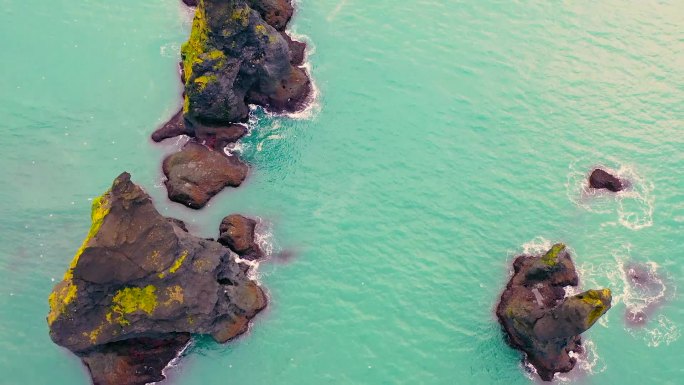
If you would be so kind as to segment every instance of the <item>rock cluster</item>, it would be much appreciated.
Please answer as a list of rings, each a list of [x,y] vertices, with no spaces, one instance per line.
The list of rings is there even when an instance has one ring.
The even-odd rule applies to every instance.
[[[155,209],[149,196],[130,180],[130,175],[124,172],[114,181],[110,190],[93,201],[92,227],[63,279],[54,289],[49,299],[50,307],[48,322],[53,341],[79,355],[90,370],[96,384],[143,384],[161,379],[161,370],[187,343],[191,334],[210,334],[217,342],[225,342],[246,331],[250,319],[266,306],[266,298],[262,290],[250,276],[250,266],[237,262],[234,253],[217,242],[190,235],[180,221],[163,217]]]
[[[566,297],[566,286],[574,287],[578,285],[578,278],[574,264],[564,244],[556,244],[543,255],[523,255],[516,258],[513,263],[514,272],[501,296],[496,312],[499,321],[511,346],[524,352],[529,363],[534,366],[540,377],[546,381],[551,381],[557,372],[568,372],[574,367],[576,360],[574,353],[578,354],[583,351],[580,334],[590,328],[611,306],[611,293],[610,289],[589,290],[573,296]]]
[[[291,112],[302,108],[311,92],[311,82],[303,66],[306,44],[294,40],[284,31],[294,12],[291,0],[183,0],[187,5],[196,6],[190,39],[182,46],[181,78],[184,84],[183,107],[172,119],[152,135],[153,140],[158,141],[180,135],[188,135],[196,141],[219,153],[229,144],[239,140],[246,132],[246,128],[239,123],[247,121],[250,104],[262,106],[273,112]],[[178,189],[169,192],[169,198],[193,208],[201,208],[204,204],[178,197]],[[212,182],[212,186],[197,185],[199,190],[213,191],[217,184]],[[167,186],[177,187],[178,183],[169,179]],[[164,170],[172,174],[175,166],[171,165]]]

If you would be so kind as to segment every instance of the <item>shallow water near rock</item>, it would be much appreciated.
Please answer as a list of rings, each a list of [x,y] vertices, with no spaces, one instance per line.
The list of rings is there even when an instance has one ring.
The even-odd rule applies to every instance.
[[[63,274],[89,228],[90,199],[105,190],[124,169],[151,194],[160,213],[185,220],[194,234],[217,238],[220,219],[234,211],[263,218],[272,254],[290,257],[260,264],[260,280],[270,294],[270,304],[245,337],[225,346],[200,338],[177,367],[169,370],[170,384],[323,384],[531,384],[517,353],[505,344],[493,312],[513,255],[561,241],[571,246],[583,286],[613,288],[614,308],[585,335],[590,343],[590,357],[561,381],[576,384],[679,384],[681,375],[684,263],[679,245],[683,239],[684,100],[681,37],[684,9],[678,2],[530,2],[503,4],[486,1],[447,2],[428,0],[409,2],[335,0],[319,2],[300,0],[292,28],[312,41],[311,69],[319,94],[312,111],[297,119],[255,113],[255,127],[239,147],[252,169],[243,187],[222,191],[200,212],[166,201],[160,161],[181,144],[172,139],[160,145],[149,141],[150,133],[179,110],[178,50],[187,37],[190,15],[177,0],[56,2],[1,0],[0,31],[3,35],[0,86],[2,161],[7,180],[0,188],[0,349],[0,384],[88,384],[88,378],[78,359],[50,342],[46,320],[48,293]],[[625,264],[654,262],[666,286],[666,297],[641,328],[625,325],[625,303],[643,303],[622,269]],[[587,194],[584,187],[589,171],[600,164],[633,179],[632,189],[613,196]]]

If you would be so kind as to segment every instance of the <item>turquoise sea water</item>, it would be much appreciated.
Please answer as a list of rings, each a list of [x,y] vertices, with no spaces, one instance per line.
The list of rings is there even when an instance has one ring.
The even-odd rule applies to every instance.
[[[166,201],[159,163],[178,143],[153,144],[147,139],[154,128],[180,107],[176,64],[189,27],[189,12],[175,0],[120,1],[0,0],[0,108],[4,183],[0,184],[0,384],[88,384],[87,376],[75,357],[50,342],[46,321],[48,293],[61,276],[89,228],[89,199],[105,190],[115,176],[126,169],[153,197],[160,212],[187,220],[194,233],[214,237],[221,217],[236,211],[264,218],[264,236],[274,250],[294,255],[287,263],[275,257],[260,267],[260,280],[269,291],[270,305],[244,337],[226,346],[201,339],[169,374],[169,384],[531,384],[516,352],[505,345],[492,312],[515,254],[561,240],[572,246],[584,286],[611,286],[615,305],[604,320],[586,333],[590,354],[562,384],[682,384],[684,255],[679,243],[684,240],[684,4],[680,1],[475,1],[301,0],[292,28],[312,41],[310,60],[319,95],[310,113],[297,119],[256,114],[253,133],[244,141],[243,155],[254,167],[246,185],[219,195],[199,213]],[[629,289],[621,269],[627,261],[650,262],[665,284],[664,300],[643,328],[629,329],[622,320],[626,306],[640,306],[659,297]],[[585,172],[598,163],[613,168],[634,181],[634,190],[619,197],[593,196],[581,190]]]

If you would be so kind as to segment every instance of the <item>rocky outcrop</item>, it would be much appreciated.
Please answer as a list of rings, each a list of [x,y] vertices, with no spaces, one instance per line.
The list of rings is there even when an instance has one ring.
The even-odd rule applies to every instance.
[[[589,178],[589,184],[591,188],[598,189],[604,189],[608,190],[612,192],[617,192],[621,191],[626,187],[624,182],[617,177],[600,168],[597,168],[592,171]]]
[[[237,187],[245,180],[249,168],[235,156],[228,157],[218,152],[212,151],[199,143],[189,142],[184,146],[182,150],[169,156],[163,161],[162,170],[167,179],[165,183],[170,200],[181,203],[193,209],[199,209],[205,206],[208,201],[225,187]]]
[[[238,214],[226,216],[222,221],[219,228],[220,235],[217,241],[224,245],[244,259],[255,260],[262,258],[263,254],[255,240],[255,235],[256,221]]]
[[[195,142],[203,144],[211,149],[221,152],[228,145],[237,141],[247,134],[248,130],[247,127],[241,124],[234,124],[226,126],[208,126],[197,124],[193,124],[184,118],[182,111],[179,111],[164,125],[155,131],[151,136],[154,141],[158,142],[181,135],[186,135],[194,139]]]
[[[511,346],[524,352],[529,363],[534,366],[540,377],[546,381],[551,381],[557,372],[568,372],[574,367],[576,360],[574,353],[582,353],[582,348],[580,334],[590,328],[611,306],[611,293],[609,289],[591,290],[566,298],[565,286],[578,286],[578,278],[574,264],[564,244],[556,244],[548,252],[541,256],[523,255],[516,258],[513,263],[514,272],[501,296],[496,312],[499,321]]]
[[[249,104],[260,105],[274,112],[286,112],[301,109],[311,91],[311,83],[303,65],[306,44],[294,40],[284,31],[294,12],[291,0],[184,0],[185,4],[196,7],[190,38],[181,48],[181,79],[184,84],[183,107],[172,119],[152,134],[152,139],[157,142],[180,135],[189,135],[194,143],[164,160],[164,172],[168,179],[166,183],[170,199],[196,209],[203,207],[209,199],[224,187],[240,185],[246,174],[245,165],[234,156],[223,159],[201,149],[197,144],[203,144],[208,149],[221,153],[227,145],[238,140],[246,134],[247,128],[237,123],[248,121]],[[219,174],[211,175],[215,170]]]
[[[188,233],[179,221],[163,217],[155,209],[149,196],[124,173],[115,180],[110,190],[93,201],[91,229],[62,280],[54,289],[49,299],[50,311],[47,319],[53,341],[82,357],[97,384],[143,384],[160,379],[161,369],[186,345],[189,334],[209,334],[218,342],[228,341],[246,330],[250,319],[266,306],[266,298],[261,288],[249,276],[249,266],[237,262],[233,253],[217,242],[196,237]]]
[[[291,64],[290,46],[281,33],[292,15],[292,7],[289,0],[199,0],[190,38],[182,47],[183,72],[185,81],[185,91],[183,113],[188,120],[206,125],[226,125],[246,120],[249,112],[247,104],[252,103],[263,106],[273,111],[292,111],[300,109],[311,89],[309,78],[304,69]]]

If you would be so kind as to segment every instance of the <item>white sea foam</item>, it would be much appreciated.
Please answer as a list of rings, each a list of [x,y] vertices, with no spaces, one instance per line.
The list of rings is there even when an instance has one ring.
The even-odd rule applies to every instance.
[[[612,168],[603,164],[590,164],[589,162],[575,161],[570,164],[566,184],[566,193],[569,199],[576,205],[590,212],[601,214],[616,212],[618,223],[632,230],[638,230],[653,225],[654,195],[654,185],[638,174],[633,166],[616,162],[610,162],[618,167]],[[595,190],[590,188],[588,182],[589,172],[598,167],[604,169],[630,184],[629,188],[617,193],[609,193]],[[602,224],[602,226],[615,224],[611,222]]]
[[[543,237],[537,237],[527,242],[522,245],[523,249],[523,253],[527,255],[536,255],[545,253],[551,248],[553,244],[548,240]]]
[[[657,305],[674,297],[676,293],[676,287],[673,280],[654,261],[638,262],[633,257],[630,243],[615,249],[613,253],[614,261],[597,265],[590,263],[583,263],[577,266],[579,275],[587,286],[596,287],[604,286],[610,287],[613,294],[612,306],[614,310],[599,319],[599,325],[608,326],[615,310],[620,308],[624,311],[643,312],[648,317],[644,326],[633,326],[625,325],[624,330],[632,336],[645,342],[648,346],[656,347],[663,343],[670,344],[681,336],[680,328],[663,314],[654,314],[657,310]],[[648,283],[643,286],[630,282],[629,267],[630,262],[645,269],[648,276]],[[622,323],[622,317],[618,318]],[[624,308],[618,305],[623,304]]]
[[[194,343],[192,337],[188,342],[178,353],[162,370],[162,374],[165,378],[169,376],[167,376],[167,372],[177,366],[181,358],[185,353]],[[166,380],[163,380],[159,382],[154,382],[148,383],[145,385],[150,385],[162,383]]]
[[[570,383],[575,382],[578,376],[586,376],[600,373],[606,370],[607,366],[598,354],[595,343],[587,338],[583,338],[582,345],[585,351],[581,353],[570,352],[570,356],[576,358],[577,362],[573,371],[566,373],[556,373],[554,379],[559,383]]]

